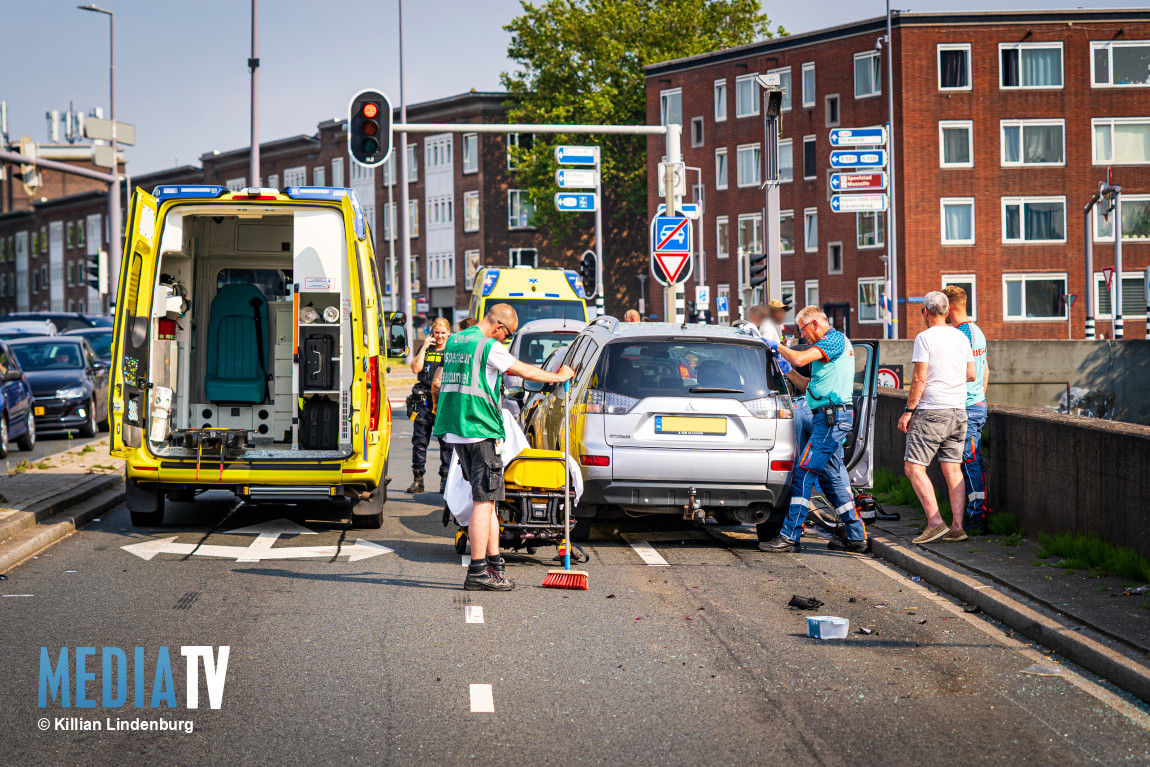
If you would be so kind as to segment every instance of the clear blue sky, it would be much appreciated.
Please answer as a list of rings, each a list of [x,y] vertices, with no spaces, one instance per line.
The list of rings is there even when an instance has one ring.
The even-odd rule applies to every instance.
[[[248,145],[250,4],[247,0],[103,0],[97,4],[116,12],[117,52],[117,117],[137,126],[137,146],[126,151],[131,173],[140,174],[179,164],[196,164],[204,151],[236,149]],[[260,5],[261,139],[265,141],[302,133],[311,134],[319,121],[344,115],[351,94],[364,87],[380,87],[399,104],[396,0],[263,0]],[[108,103],[107,16],[76,10],[77,0],[5,2],[4,70],[0,78],[0,97],[8,101],[10,134],[47,141],[45,111],[67,109],[70,101],[85,112]],[[405,5],[406,87],[408,104],[468,91],[499,89],[499,74],[510,66],[505,54],[509,37],[501,28],[521,10],[519,0],[409,0]],[[886,5],[878,0],[820,0],[814,3],[768,2],[764,4],[773,21],[793,34],[884,14]],[[1142,7],[1146,0],[1111,0],[1101,3],[1072,0],[902,0],[894,4],[915,11],[1033,8]]]

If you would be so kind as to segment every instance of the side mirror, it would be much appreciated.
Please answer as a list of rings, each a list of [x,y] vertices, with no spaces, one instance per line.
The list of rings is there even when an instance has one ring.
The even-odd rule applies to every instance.
[[[109,369],[109,364],[101,360],[100,360],[93,363],[93,368],[101,371]]]
[[[408,339],[405,326],[405,315],[401,313],[390,313],[388,322],[387,353],[388,357],[406,357],[410,354]]]
[[[506,387],[504,394],[505,397],[516,401],[522,403],[527,393],[524,387]]]
[[[537,393],[543,391],[545,384],[541,382],[533,381],[525,379],[523,383],[523,389],[528,392]]]
[[[11,381],[16,381],[21,380],[23,375],[21,371],[17,370],[9,369],[4,374],[2,380],[6,382]]]

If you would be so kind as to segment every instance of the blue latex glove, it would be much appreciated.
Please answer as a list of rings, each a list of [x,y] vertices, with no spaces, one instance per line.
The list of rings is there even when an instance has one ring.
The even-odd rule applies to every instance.
[[[762,339],[765,344],[773,351],[771,352],[777,351],[778,346],[778,342],[771,339]]]
[[[793,371],[793,368],[790,363],[781,356],[777,356],[776,359],[778,365],[782,373],[786,374]]]

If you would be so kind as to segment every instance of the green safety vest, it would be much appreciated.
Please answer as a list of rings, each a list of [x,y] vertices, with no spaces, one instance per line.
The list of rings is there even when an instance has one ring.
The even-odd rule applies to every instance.
[[[434,436],[452,434],[467,438],[492,439],[502,440],[505,436],[499,400],[502,387],[502,375],[497,376],[494,386],[489,386],[486,374],[487,361],[494,344],[498,342],[485,336],[477,325],[450,336],[443,352],[443,371],[434,430]]]

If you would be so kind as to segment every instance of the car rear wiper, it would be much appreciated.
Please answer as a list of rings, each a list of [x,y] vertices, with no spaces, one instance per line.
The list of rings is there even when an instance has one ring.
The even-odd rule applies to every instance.
[[[725,393],[740,394],[745,393],[743,389],[717,387],[708,387],[697,386],[689,388],[689,393]]]

